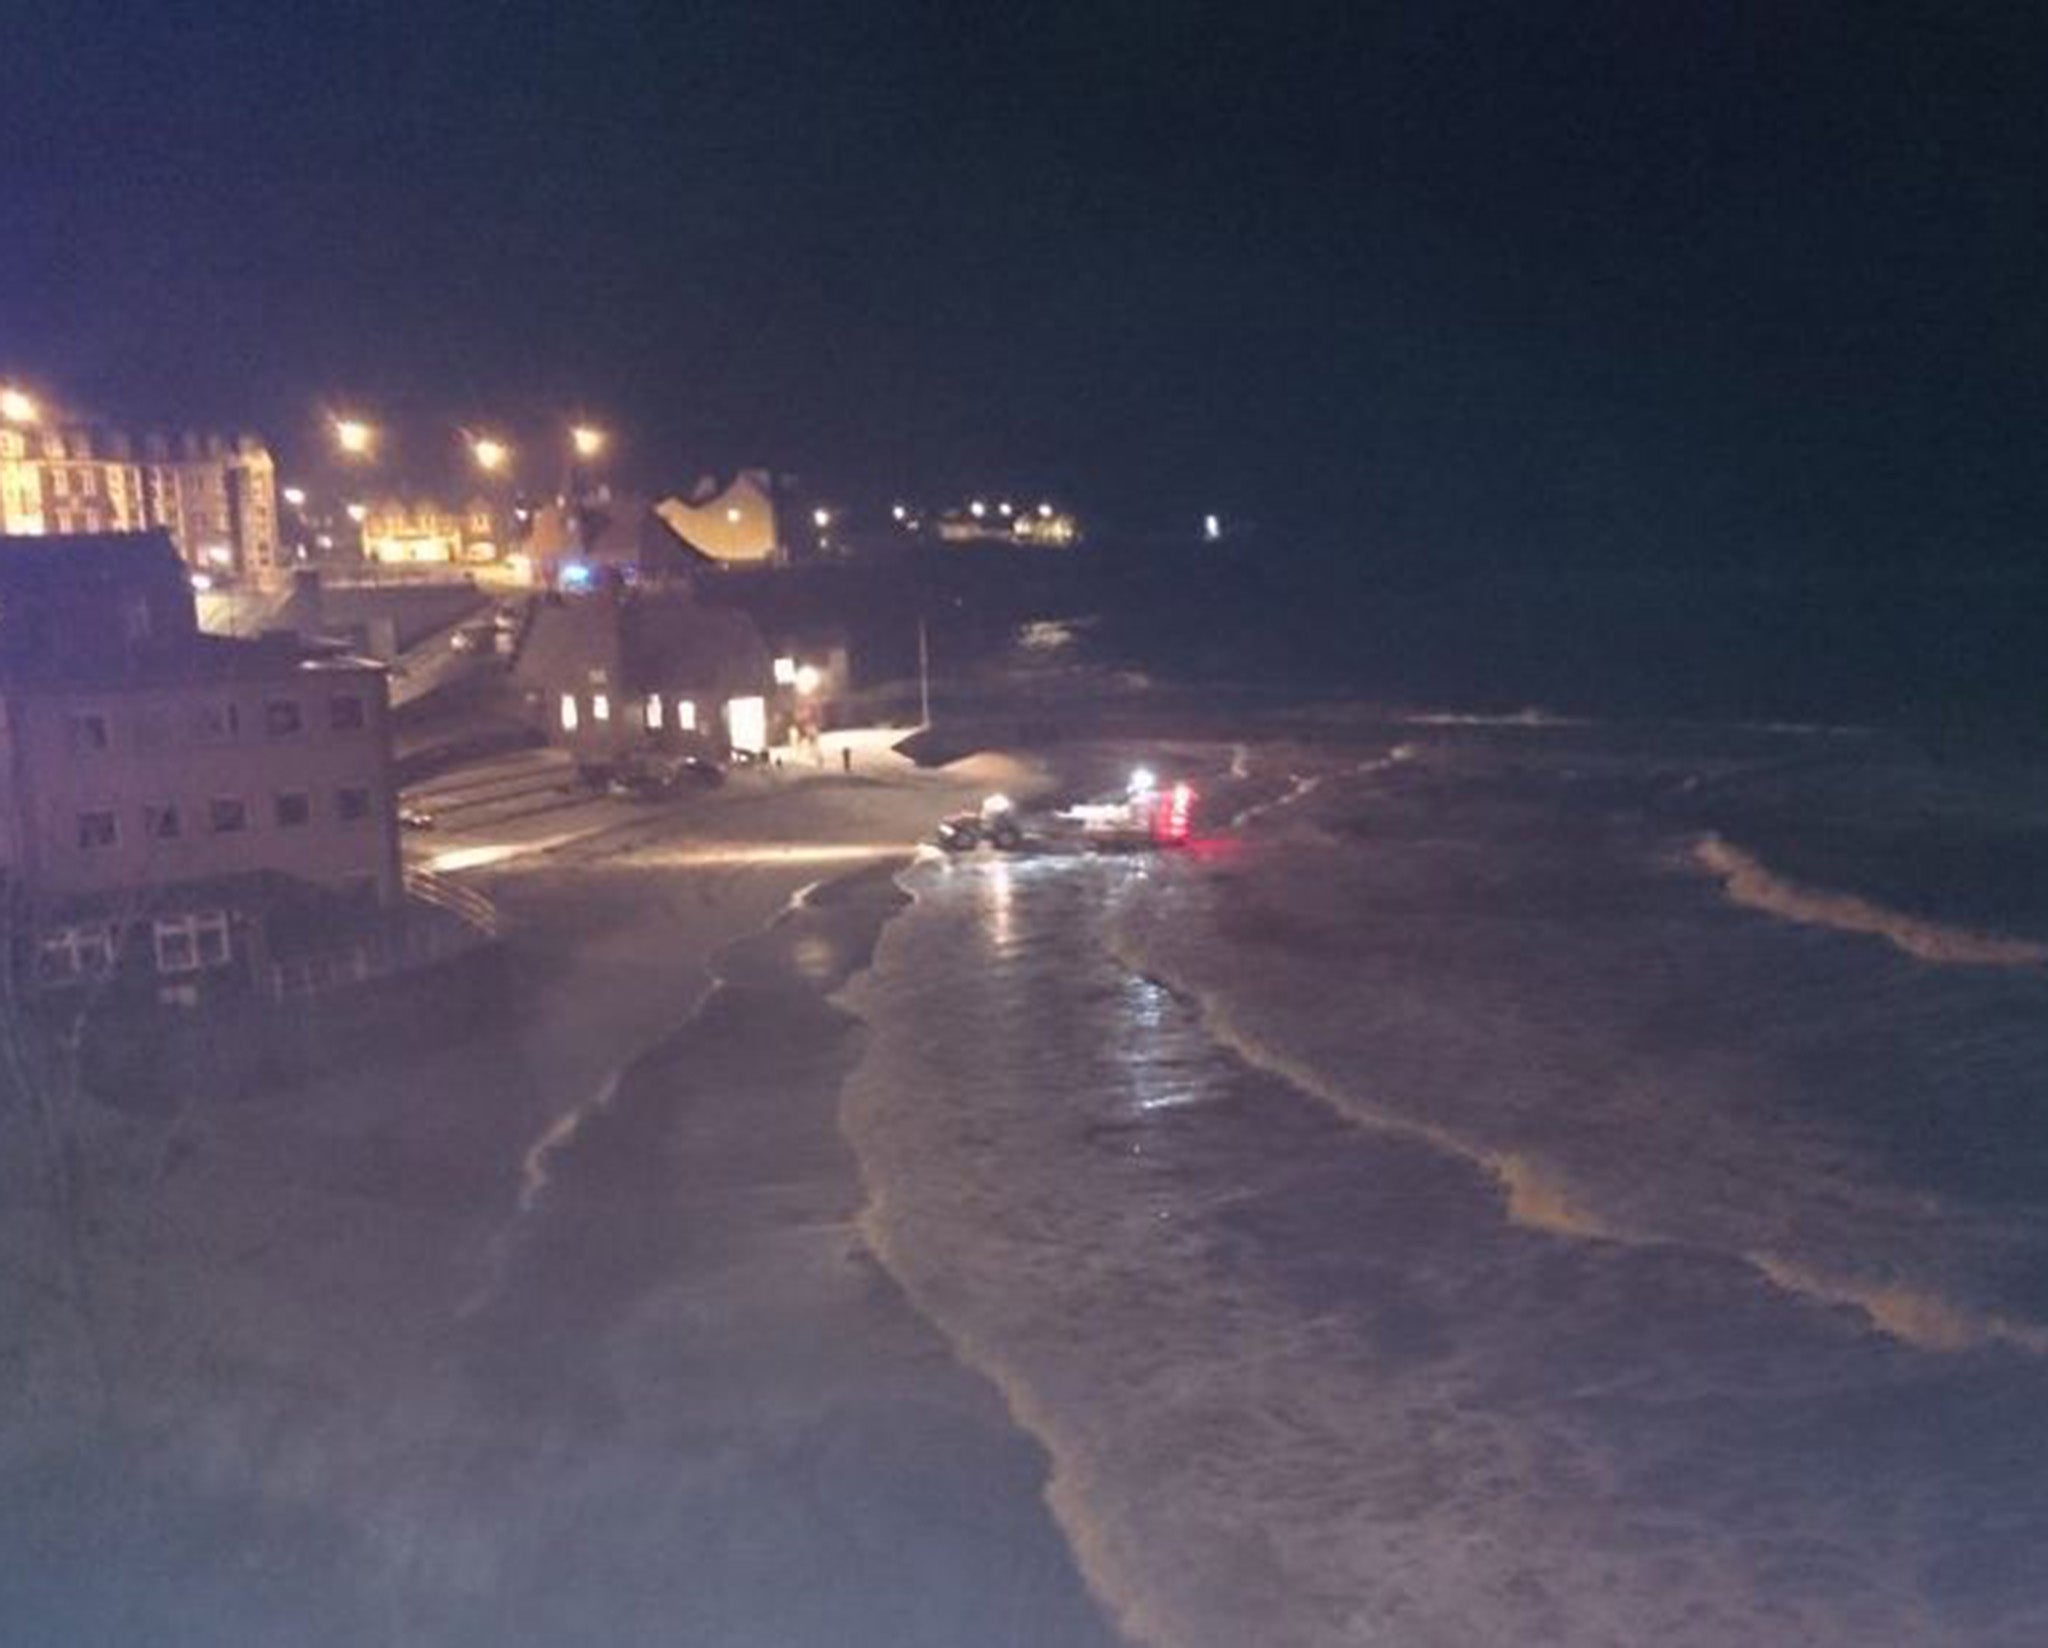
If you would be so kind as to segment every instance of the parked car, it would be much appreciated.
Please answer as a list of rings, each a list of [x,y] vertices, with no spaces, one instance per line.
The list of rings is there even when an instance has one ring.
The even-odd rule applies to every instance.
[[[715,764],[701,757],[651,754],[636,757],[614,770],[605,783],[608,794],[634,800],[655,800],[667,798],[685,789],[710,787],[722,783],[724,774]]]

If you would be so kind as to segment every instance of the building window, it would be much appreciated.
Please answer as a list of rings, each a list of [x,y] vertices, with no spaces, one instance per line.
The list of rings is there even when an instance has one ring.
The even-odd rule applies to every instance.
[[[761,696],[745,696],[727,700],[725,714],[728,740],[735,750],[758,752],[768,749],[768,732],[766,702]]]
[[[311,819],[311,807],[310,796],[305,792],[280,792],[274,798],[274,821],[281,827],[300,827],[308,824]]]
[[[342,822],[362,822],[370,816],[370,791],[365,787],[345,787],[336,791],[337,815]]]
[[[199,713],[199,728],[201,737],[210,740],[225,740],[235,738],[239,725],[238,707],[232,702],[216,702],[201,706]]]
[[[115,847],[118,840],[118,816],[111,810],[94,810],[79,813],[77,817],[77,841],[80,849],[91,850]]]
[[[559,717],[562,730],[572,733],[578,729],[580,719],[578,701],[575,695],[566,693],[561,695],[559,709]]]
[[[174,840],[182,836],[182,822],[180,810],[176,803],[146,804],[143,810],[145,838],[152,840]]]
[[[645,701],[645,725],[649,731],[659,731],[663,726],[663,702],[658,694],[650,694]]]
[[[592,715],[594,720],[598,722],[607,722],[610,717],[610,706],[608,696],[603,693],[595,693],[592,697]]]
[[[246,802],[239,798],[213,798],[209,804],[209,823],[213,833],[233,833],[246,830],[248,821]]]
[[[677,728],[686,731],[695,731],[697,727],[697,706],[694,700],[686,699],[678,699],[675,703],[675,717]]]
[[[330,729],[338,731],[350,731],[361,730],[366,724],[366,714],[364,700],[356,695],[336,695],[330,699],[329,706]]]
[[[107,717],[98,713],[79,713],[71,716],[69,724],[70,746],[74,752],[103,752],[109,748],[109,735]]]
[[[154,923],[154,947],[157,970],[161,973],[173,974],[223,966],[231,957],[231,944],[227,916],[220,911],[157,919]]]
[[[296,700],[271,700],[265,704],[265,728],[268,735],[275,737],[297,735],[302,729],[301,707]]]
[[[57,929],[43,936],[38,944],[37,973],[41,981],[53,983],[84,977],[97,977],[113,969],[118,947],[118,927],[110,923],[92,923]]]

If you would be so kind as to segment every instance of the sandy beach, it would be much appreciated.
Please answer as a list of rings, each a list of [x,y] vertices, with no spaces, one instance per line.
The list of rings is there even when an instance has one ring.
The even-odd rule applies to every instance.
[[[119,1376],[113,1429],[96,1428],[68,1323],[27,1291],[7,1313],[0,1455],[0,1613],[9,1643],[1113,1643],[1044,1507],[1045,1457],[906,1302],[860,1240],[861,1187],[835,1109],[861,1027],[831,1001],[900,903],[889,870],[940,811],[1026,773],[985,763],[951,771],[737,786],[472,876],[507,916],[514,982],[504,1022],[456,1030],[434,1050],[365,1058],[287,1091],[201,1107],[174,1169],[108,1240],[102,1278]]]

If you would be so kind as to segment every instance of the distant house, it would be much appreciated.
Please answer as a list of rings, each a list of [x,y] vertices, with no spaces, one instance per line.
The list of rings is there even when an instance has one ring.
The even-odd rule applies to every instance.
[[[594,773],[610,770],[640,751],[657,750],[722,759],[764,753],[772,742],[777,698],[772,655],[752,620],[740,611],[702,603],[686,590],[634,590],[614,581],[588,594],[557,594],[539,603],[513,674],[531,719],[552,743],[573,752],[580,766]]]
[[[498,560],[504,535],[498,510],[487,499],[475,498],[457,509],[431,499],[386,497],[368,505],[359,527],[364,559],[378,564],[414,564],[484,563]]]
[[[592,587],[612,576],[629,583],[664,584],[678,581],[707,565],[707,558],[678,537],[647,499],[605,491],[569,505],[551,503],[537,510],[525,550],[542,584],[573,590]]]
[[[761,566],[782,560],[786,541],[778,503],[782,490],[772,472],[747,468],[723,483],[712,477],[701,478],[686,497],[669,497],[655,505],[655,512],[676,537],[709,562],[730,566]]]
[[[310,653],[289,635],[242,641],[198,632],[184,570],[166,533],[0,540],[0,873],[6,878],[13,958],[50,986],[116,971],[153,976],[178,999],[257,980],[282,941],[317,937],[353,920],[373,922],[402,901],[384,671],[356,658]]]

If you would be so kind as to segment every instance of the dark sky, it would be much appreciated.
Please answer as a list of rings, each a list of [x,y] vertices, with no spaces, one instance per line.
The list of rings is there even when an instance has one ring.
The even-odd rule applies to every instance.
[[[289,454],[308,446],[321,404],[355,401],[396,422],[414,468],[441,463],[463,419],[524,428],[579,405],[620,428],[637,479],[673,482],[703,464],[775,460],[853,495],[986,486],[1053,489],[1130,523],[1244,512],[1383,555],[1668,558],[2027,554],[2048,506],[2048,256],[2044,256],[2043,61],[2027,8],[1628,4],[1119,6],[534,4],[373,6],[107,4],[12,0],[0,88],[0,367],[125,419],[259,425]]]

